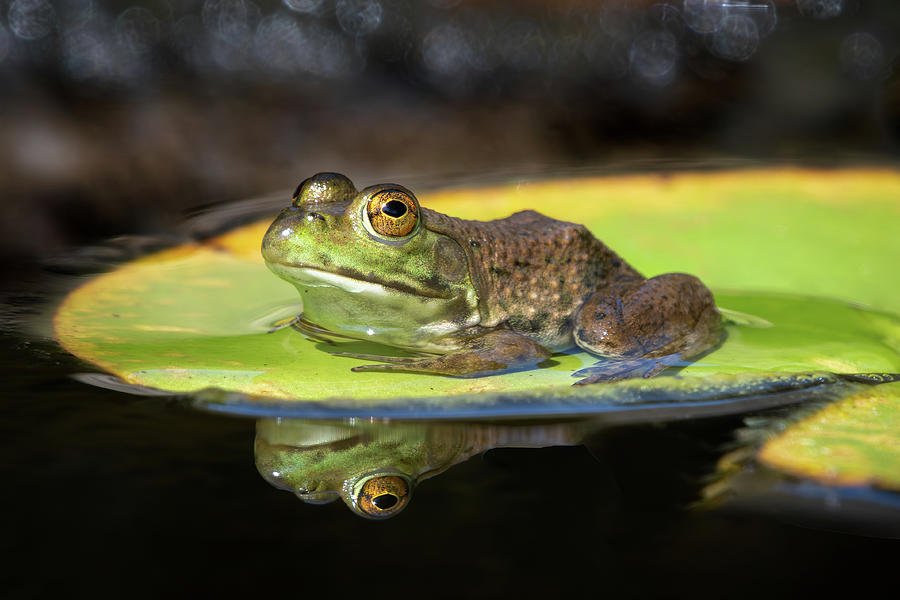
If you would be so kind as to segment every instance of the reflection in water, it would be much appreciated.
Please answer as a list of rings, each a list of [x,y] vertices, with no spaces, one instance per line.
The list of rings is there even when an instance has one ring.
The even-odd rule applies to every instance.
[[[303,501],[316,504],[330,502],[340,497],[355,513],[368,518],[386,518],[396,515],[406,507],[417,483],[491,448],[508,447],[541,447],[579,444],[589,430],[586,422],[521,425],[510,425],[490,423],[352,422],[326,422],[300,419],[268,418],[258,420],[255,446],[256,466],[262,476],[274,486],[294,492]]]
[[[681,411],[652,410],[654,404],[667,404],[662,398],[626,405],[632,409],[630,416],[612,412],[579,419],[574,415],[505,422],[400,421],[371,419],[323,420],[279,417],[258,418],[255,446],[256,467],[261,475],[273,486],[293,492],[306,503],[321,504],[341,498],[357,515],[376,519],[389,518],[401,512],[408,504],[417,483],[489,449],[509,447],[534,448],[582,444],[595,433],[616,423],[661,422],[740,412],[759,415],[759,410],[777,409],[770,417],[751,416],[745,423],[753,435],[738,435],[741,447],[720,460],[718,478],[701,493],[706,501],[717,502],[734,493],[765,501],[772,491],[784,495],[783,474],[766,468],[759,477],[757,453],[765,441],[792,423],[819,410],[824,404],[871,390],[873,386],[900,381],[900,374],[856,374],[821,376],[819,385],[807,386],[807,376],[757,378],[755,383],[720,380],[719,394],[710,397],[701,386],[692,392],[693,401],[684,403]],[[806,404],[805,410],[789,412],[779,411],[789,405]],[[864,500],[881,507],[886,502],[868,493]],[[723,403],[732,407],[723,412]]]

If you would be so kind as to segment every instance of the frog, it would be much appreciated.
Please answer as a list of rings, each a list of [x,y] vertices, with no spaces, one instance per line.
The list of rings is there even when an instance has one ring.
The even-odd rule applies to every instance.
[[[274,220],[262,238],[261,254],[270,271],[293,285],[301,296],[302,312],[288,324],[312,340],[332,344],[339,340],[363,340],[399,349],[410,356],[400,356],[334,351],[334,355],[372,362],[352,367],[353,372],[405,372],[460,377],[478,377],[541,366],[555,353],[581,349],[598,358],[594,365],[573,372],[579,385],[655,376],[671,367],[680,367],[717,347],[724,338],[723,319],[710,290],[695,275],[671,272],[646,278],[582,225],[554,219],[529,209],[494,221],[465,220],[422,207],[413,192],[400,184],[376,184],[360,190],[344,174],[322,172],[303,180],[292,195],[291,202]]]

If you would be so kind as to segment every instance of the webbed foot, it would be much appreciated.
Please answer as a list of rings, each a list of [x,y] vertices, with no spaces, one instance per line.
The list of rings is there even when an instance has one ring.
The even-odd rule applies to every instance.
[[[575,377],[585,377],[572,385],[579,386],[605,382],[609,383],[626,379],[639,378],[649,379],[657,375],[666,369],[673,366],[680,366],[684,364],[680,354],[675,354],[661,357],[647,358],[634,358],[619,360],[607,360],[599,361],[593,366],[578,370],[571,375]]]

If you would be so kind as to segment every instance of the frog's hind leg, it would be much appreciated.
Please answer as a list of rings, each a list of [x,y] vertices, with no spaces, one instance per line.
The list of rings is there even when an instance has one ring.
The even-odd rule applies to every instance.
[[[583,384],[637,377],[649,378],[669,367],[706,352],[721,342],[722,336],[721,316],[715,306],[712,294],[696,277],[678,273],[670,273],[648,279],[636,285],[632,283],[611,291],[597,292],[588,299],[575,316],[574,338],[578,346],[605,359],[593,367],[580,370],[574,375],[589,377],[577,383]]]

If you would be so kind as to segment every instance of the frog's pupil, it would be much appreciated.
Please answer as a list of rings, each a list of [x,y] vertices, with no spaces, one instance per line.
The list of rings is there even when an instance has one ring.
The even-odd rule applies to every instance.
[[[397,504],[398,500],[397,496],[390,494],[384,494],[374,497],[372,501],[377,508],[382,510],[386,510],[391,508]]]
[[[392,200],[383,205],[382,209],[382,213],[394,218],[398,218],[404,215],[407,211],[407,207],[402,201]]]

